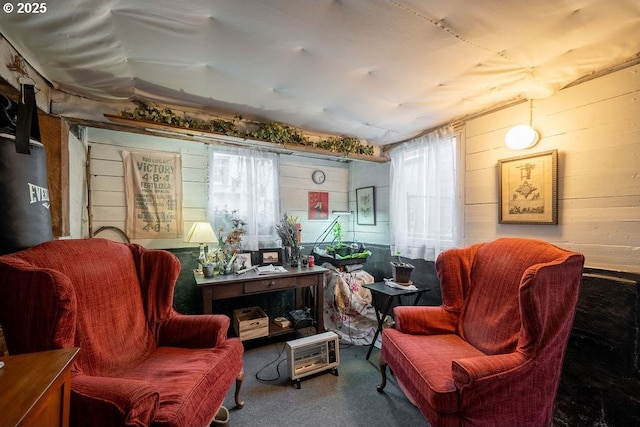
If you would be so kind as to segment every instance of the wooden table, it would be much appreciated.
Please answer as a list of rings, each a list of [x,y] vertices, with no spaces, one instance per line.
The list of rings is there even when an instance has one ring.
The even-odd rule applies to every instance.
[[[315,304],[313,315],[317,323],[316,330],[319,334],[324,331],[323,310],[324,274],[328,269],[318,266],[308,267],[287,268],[287,273],[276,273],[261,275],[254,270],[241,274],[219,275],[208,278],[194,269],[194,275],[197,286],[200,288],[203,300],[203,310],[205,314],[213,314],[213,301],[221,299],[294,289],[298,291],[304,288],[315,288]],[[302,308],[299,296],[296,291],[296,308]],[[272,321],[269,328],[274,328]]]
[[[72,362],[79,352],[79,348],[66,348],[62,349],[9,356],[0,358],[5,364],[0,370],[0,426],[69,426],[69,414],[71,371]]]

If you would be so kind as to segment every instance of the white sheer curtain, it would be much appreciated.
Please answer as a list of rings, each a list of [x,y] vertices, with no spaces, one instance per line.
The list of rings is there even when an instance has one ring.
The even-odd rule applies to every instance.
[[[227,233],[232,226],[229,220],[233,211],[237,211],[235,216],[247,223],[244,227],[247,233],[242,237],[242,248],[246,250],[256,250],[260,248],[277,246],[276,241],[275,225],[279,218],[279,190],[278,175],[279,163],[277,154],[245,148],[231,148],[210,146],[208,196],[208,218],[218,235],[218,227],[223,227]]]
[[[457,157],[457,137],[451,128],[443,128],[426,135],[404,143],[391,150],[390,228],[391,252],[393,256],[398,252],[404,257],[416,259],[435,260],[438,254],[447,249],[459,246],[460,241],[458,176]]]

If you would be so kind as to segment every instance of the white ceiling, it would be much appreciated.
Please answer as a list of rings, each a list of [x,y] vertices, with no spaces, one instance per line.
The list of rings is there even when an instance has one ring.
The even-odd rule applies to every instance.
[[[98,100],[144,100],[224,114],[238,114],[261,121],[279,121],[311,131],[355,136],[377,145],[405,140],[427,129],[519,99],[546,97],[578,79],[634,59],[640,52],[640,0],[180,0],[47,0],[45,14],[0,13],[0,32],[38,72],[59,90]]]

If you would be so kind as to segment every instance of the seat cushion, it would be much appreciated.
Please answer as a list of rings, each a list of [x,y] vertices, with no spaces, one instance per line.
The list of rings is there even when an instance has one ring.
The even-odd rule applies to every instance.
[[[485,355],[480,351],[476,349],[456,335],[415,335],[405,334],[393,329],[384,329],[383,334],[381,355],[391,368],[398,380],[410,395],[410,397],[424,413],[426,405],[440,413],[455,413],[458,409],[458,393],[452,377],[452,360]]]
[[[157,347],[147,359],[138,366],[123,374],[125,378],[147,381],[158,391],[160,398],[159,406],[154,421],[155,426],[179,426],[208,425],[215,414],[211,415],[211,408],[218,408],[223,402],[227,392],[242,370],[242,359],[243,349],[240,339],[230,339],[213,349],[189,349],[170,347]]]

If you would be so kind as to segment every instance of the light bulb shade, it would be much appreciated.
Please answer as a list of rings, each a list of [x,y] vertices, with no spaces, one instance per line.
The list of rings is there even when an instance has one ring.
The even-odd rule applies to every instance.
[[[206,222],[195,222],[187,234],[184,241],[191,243],[206,243],[217,242],[218,240],[216,236],[210,223]]]
[[[526,125],[519,125],[510,129],[505,136],[505,142],[508,147],[512,149],[524,149],[533,147],[538,142],[539,136],[538,132],[530,126]]]

